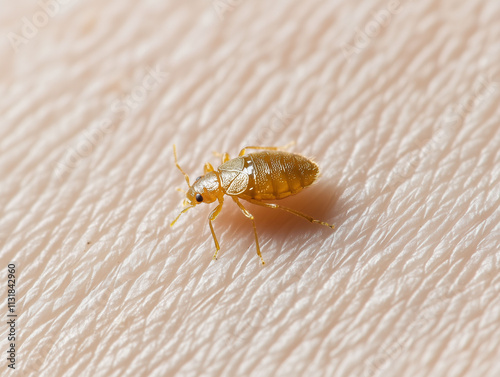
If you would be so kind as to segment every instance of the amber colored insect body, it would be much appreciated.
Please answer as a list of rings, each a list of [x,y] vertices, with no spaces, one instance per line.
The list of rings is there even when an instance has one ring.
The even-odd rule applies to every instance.
[[[238,157],[230,159],[228,153],[222,154],[222,164],[215,170],[209,162],[205,164],[203,176],[197,178],[191,186],[188,176],[178,164],[176,152],[174,147],[174,156],[176,165],[183,174],[189,187],[184,204],[188,204],[171,224],[173,226],[181,214],[201,203],[210,203],[218,201],[218,206],[209,214],[209,224],[216,247],[216,251],[213,257],[215,260],[220,249],[213,227],[212,223],[221,211],[225,195],[231,196],[245,216],[252,220],[254,231],[257,253],[263,264],[265,264],[260,251],[256,227],[254,218],[241,203],[238,199],[243,199],[251,203],[265,207],[281,209],[302,217],[311,222],[320,224],[333,228],[333,226],[298,211],[272,203],[263,202],[267,200],[281,199],[298,193],[315,182],[319,174],[319,169],[316,163],[301,155],[287,152],[277,147],[258,147],[254,146],[243,148],[240,152]],[[246,150],[258,150],[257,152],[245,154]]]

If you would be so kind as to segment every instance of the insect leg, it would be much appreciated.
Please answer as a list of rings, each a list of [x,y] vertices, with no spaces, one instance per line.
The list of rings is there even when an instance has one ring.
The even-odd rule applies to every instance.
[[[260,250],[257,233],[254,217],[253,215],[249,213],[246,209],[236,197],[232,196],[232,198],[236,203],[239,207],[245,216],[252,220],[254,231],[256,245],[257,253],[260,258],[263,265],[265,265],[265,261],[264,261],[262,256]]]
[[[285,150],[294,144],[296,143],[293,141],[284,146],[278,147],[273,147],[253,146],[248,146],[244,148],[240,151],[239,156],[243,156],[245,154],[246,150],[246,149],[265,150]]]
[[[282,206],[272,203],[268,203],[252,199],[247,200],[253,204],[254,204],[270,208],[281,209],[296,215],[304,218],[312,223],[315,223],[327,226],[334,230],[334,225],[331,225],[325,222],[315,219],[312,217],[299,211]]]
[[[217,254],[220,249],[219,243],[218,242],[213,228],[212,221],[217,217],[221,210],[223,205],[223,201],[219,200],[219,203],[217,207],[210,213],[209,218],[209,224],[214,241],[216,247],[216,251],[213,257],[214,260],[218,259],[217,258]]]
[[[214,170],[213,166],[209,163],[207,162],[204,166],[204,174],[206,174],[209,172],[215,171]]]
[[[216,151],[212,152],[216,157],[221,157],[221,163],[224,163],[231,159],[230,158],[228,153],[223,153],[215,152]]]

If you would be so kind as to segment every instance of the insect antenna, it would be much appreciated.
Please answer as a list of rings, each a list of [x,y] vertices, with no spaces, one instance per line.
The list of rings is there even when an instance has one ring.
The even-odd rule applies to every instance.
[[[183,209],[175,219],[170,225],[172,228],[173,226],[182,214],[184,213],[191,208],[195,207],[194,206],[194,205],[187,207]]]
[[[183,170],[178,163],[177,155],[176,151],[176,147],[174,143],[173,147],[173,151],[174,155],[175,163],[177,167],[181,172],[184,176],[189,187],[190,187],[190,182],[189,177]]]

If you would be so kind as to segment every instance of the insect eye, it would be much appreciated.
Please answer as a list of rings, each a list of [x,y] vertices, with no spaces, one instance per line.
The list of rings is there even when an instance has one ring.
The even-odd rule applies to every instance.
[[[203,200],[203,198],[201,194],[196,194],[196,198],[195,196],[197,202],[202,202]]]
[[[197,181],[203,177],[199,176],[196,178],[196,182]]]

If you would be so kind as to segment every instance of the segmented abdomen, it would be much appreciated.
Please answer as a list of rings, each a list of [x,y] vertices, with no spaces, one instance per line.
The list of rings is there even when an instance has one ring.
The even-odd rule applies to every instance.
[[[245,169],[249,174],[249,181],[246,190],[238,196],[261,200],[280,199],[298,193],[304,188],[310,185],[317,179],[319,172],[318,166],[312,161],[300,155],[281,151],[261,151],[263,152],[252,153],[245,157]]]

